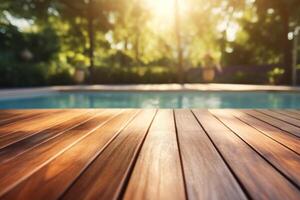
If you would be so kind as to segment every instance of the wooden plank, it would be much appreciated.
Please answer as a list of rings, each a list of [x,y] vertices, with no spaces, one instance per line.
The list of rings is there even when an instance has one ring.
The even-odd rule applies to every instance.
[[[259,112],[252,110],[246,110],[242,111],[258,119],[274,126],[282,130],[294,135],[298,137],[300,137],[300,128],[292,125],[280,120],[269,116]]]
[[[0,125],[3,126],[12,123],[17,122],[23,120],[27,118],[34,117],[43,113],[43,111],[39,110],[33,110],[35,111],[29,110],[1,110],[0,113]]]
[[[20,130],[17,131],[7,135],[0,138],[0,150],[14,143],[39,133],[46,129],[50,129],[50,131],[53,126],[59,125],[59,124],[68,120],[75,116],[75,117],[81,114],[83,111],[77,112],[79,111],[75,111],[69,110],[64,112],[58,113],[52,113],[54,114],[49,113],[47,118],[41,118],[41,119],[37,121],[38,120],[31,122],[34,124],[29,124],[25,127]]]
[[[31,119],[35,119],[39,117],[40,116],[47,115],[46,113],[45,115],[45,110],[37,109],[39,110],[5,110],[7,114],[6,115],[6,116],[9,115],[8,117],[4,117],[0,122],[0,126],[2,127],[15,124],[21,123],[25,121],[29,121]],[[54,110],[50,110],[46,112],[49,114],[49,113],[58,112],[62,112],[54,108]],[[1,110],[0,113],[4,111],[2,110]],[[1,134],[0,136],[1,138]]]
[[[292,112],[289,110],[271,110],[273,111],[287,116],[300,120],[300,114]]]
[[[100,128],[95,130],[85,138],[53,160],[49,164],[45,165],[35,173],[4,195],[0,198],[10,200],[22,198],[23,199],[57,199],[72,183],[89,164],[95,159],[111,140],[113,140],[135,115],[137,110],[127,111],[115,118],[111,120]],[[80,199],[78,195],[75,199]]]
[[[189,199],[246,199],[245,195],[237,182],[205,133],[190,110],[184,109],[186,110],[176,110],[175,113],[176,124],[178,133],[178,137],[182,159],[187,191]]]
[[[84,138],[91,134],[93,131],[102,126],[110,120],[117,116],[120,112],[120,110],[108,110],[103,113],[101,113],[90,120],[66,132],[65,133],[46,142],[41,145],[37,146],[21,155],[5,163],[0,165],[0,196],[2,195],[23,180],[27,178],[43,166],[51,161]]]
[[[54,126],[38,132],[26,138],[16,142],[4,148],[0,149],[0,163],[3,163],[8,161],[14,159],[14,157],[18,156],[27,151],[35,147],[36,146],[41,144],[60,135],[69,130],[83,123],[84,123],[96,115],[96,111],[98,114],[102,112],[102,110],[93,110],[87,109],[89,110],[83,110],[80,115],[78,111],[79,116],[75,115],[70,119],[65,119],[68,121],[63,121],[60,123]]]
[[[252,127],[248,125],[236,118],[227,110],[216,110],[212,109],[214,110],[210,110],[214,115],[235,133],[251,146],[261,155],[286,176],[291,180],[300,188],[300,173],[298,169],[300,169],[300,156],[294,152],[273,140],[268,137]]]
[[[0,110],[0,116],[4,111],[4,115],[6,116],[9,115],[8,117],[3,117],[0,121],[1,128],[7,126],[11,126],[14,124],[22,123],[23,122],[28,121],[31,119],[36,119],[40,116],[44,116],[50,113],[62,112],[64,110],[60,109],[53,109],[49,110],[41,109],[36,109],[32,110]],[[1,134],[0,136],[1,138]]]
[[[185,199],[185,193],[183,175],[181,170],[181,166],[175,129],[174,118],[172,110],[159,110],[151,126],[143,146],[139,155],[135,166],[129,181],[128,186],[125,192],[124,199],[136,200],[145,199],[161,199],[168,200]]]
[[[298,109],[285,109],[288,111],[295,114],[300,115],[300,110]]]
[[[46,121],[50,119],[54,120],[53,119],[53,117],[59,115],[63,114],[66,112],[71,112],[68,110],[55,110],[57,111],[47,112],[42,112],[41,114],[30,117],[23,120],[17,121],[13,123],[8,124],[0,127],[0,138],[1,140],[5,137],[11,134],[18,132],[28,132],[37,130],[40,125],[43,124],[48,125],[50,124]]]
[[[263,113],[272,117],[283,121],[298,127],[300,127],[300,120],[294,118],[278,113],[275,112],[271,110],[256,110],[259,112]]]
[[[20,115],[23,113],[17,112],[19,110],[1,110],[0,113],[0,122],[4,120],[9,119]]]
[[[193,110],[197,118],[216,146],[231,169],[244,187],[250,197],[254,199],[276,199],[280,200],[285,199],[299,199],[300,193],[298,189],[274,168],[242,140],[226,127],[210,113],[206,110]]]
[[[32,110],[26,109],[12,109],[4,110],[6,109],[2,110],[0,108],[0,121],[1,123],[4,119],[4,121],[8,119],[23,115],[31,115],[33,114],[45,112],[45,109],[36,109]],[[52,110],[48,110],[51,112],[56,110],[57,112],[57,109],[50,109]]]
[[[118,136],[95,160],[91,165],[72,186],[62,199],[103,199],[118,199],[121,191],[124,186],[127,179],[130,174],[130,170],[133,166],[138,153],[156,111],[154,110],[143,110]]]
[[[238,111],[236,110],[230,109],[230,111],[234,116],[238,118],[245,123],[246,123],[251,126],[273,139],[297,153],[300,154],[300,139],[297,137],[293,135],[279,129],[269,124],[251,116],[247,114],[242,111]]]

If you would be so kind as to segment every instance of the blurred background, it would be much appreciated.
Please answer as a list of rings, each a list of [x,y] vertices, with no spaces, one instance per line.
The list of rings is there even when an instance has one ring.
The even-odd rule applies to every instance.
[[[148,83],[205,83],[209,82],[224,83],[266,84],[284,84],[288,85],[297,84],[299,56],[298,45],[298,35],[300,23],[300,0],[295,0],[1,0],[0,5],[0,88],[54,85],[89,84],[125,84]]]

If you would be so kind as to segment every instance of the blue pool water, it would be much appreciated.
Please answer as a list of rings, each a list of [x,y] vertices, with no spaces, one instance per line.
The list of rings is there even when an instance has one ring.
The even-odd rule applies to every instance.
[[[60,92],[56,93],[52,93],[39,95],[40,96],[6,99],[0,99],[0,109],[18,109],[41,108],[300,108],[300,93],[276,92]]]

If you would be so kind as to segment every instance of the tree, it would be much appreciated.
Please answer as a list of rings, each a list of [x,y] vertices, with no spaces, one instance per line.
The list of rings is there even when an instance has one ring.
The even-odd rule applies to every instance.
[[[184,79],[183,62],[183,54],[182,50],[181,35],[181,20],[179,8],[179,4],[178,0],[173,0],[175,1],[174,5],[175,9],[174,8],[175,12],[175,30],[177,45],[177,50],[178,64],[177,62],[178,68],[178,77],[179,83],[183,84],[184,83]]]
[[[285,76],[284,83],[291,84],[292,62],[292,41],[288,38],[288,34],[293,31],[293,29],[297,24],[297,18],[299,17],[300,7],[300,1],[296,0],[257,0],[256,5],[258,9],[258,14],[261,15],[268,12],[268,10],[273,9],[276,14],[281,18],[277,23],[279,29],[281,29],[281,40],[283,60],[285,71]],[[270,34],[271,32],[274,30],[270,30]]]
[[[253,48],[252,52],[258,51],[260,47],[258,46],[262,46],[269,47],[264,51],[266,52],[270,51],[276,54],[276,52],[280,53],[277,56],[284,67],[285,73],[283,83],[287,84],[291,84],[292,58],[292,41],[287,37],[293,31],[294,27],[298,24],[300,8],[300,1],[296,0],[256,0],[253,5],[256,9],[257,20],[254,22],[250,21],[246,22],[245,17],[241,22],[244,28],[248,33],[250,37],[249,41],[254,44],[257,44]]]
[[[94,65],[95,39],[95,35],[97,31],[106,31],[109,29],[110,25],[108,18],[109,12],[114,9],[114,2],[107,0],[80,0],[76,1],[70,0],[57,0],[62,6],[58,5],[57,7],[62,16],[64,16],[66,20],[71,20],[71,21],[75,18],[80,18],[84,20],[83,24],[80,25],[85,25],[88,36],[89,45],[88,49],[89,65],[90,74],[93,74]]]

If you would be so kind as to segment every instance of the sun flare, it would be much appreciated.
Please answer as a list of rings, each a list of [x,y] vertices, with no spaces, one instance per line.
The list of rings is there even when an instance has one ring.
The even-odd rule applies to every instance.
[[[145,0],[146,2],[147,7],[151,10],[152,14],[157,17],[171,17],[173,15],[174,11],[174,0]]]
[[[186,0],[144,0],[145,2],[146,7],[150,10],[153,16],[162,26],[174,24],[175,9],[175,5],[176,1],[178,2],[178,9],[181,16],[184,15],[185,12],[187,8]]]

